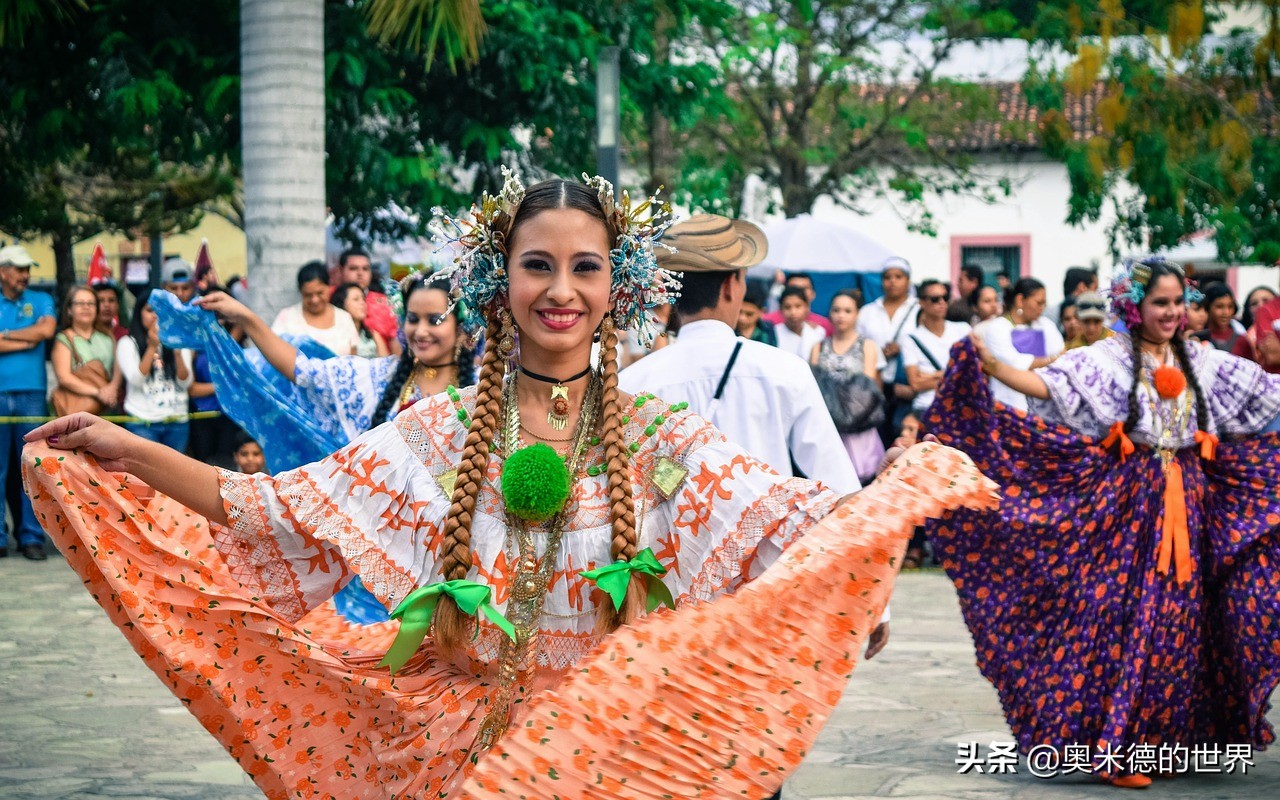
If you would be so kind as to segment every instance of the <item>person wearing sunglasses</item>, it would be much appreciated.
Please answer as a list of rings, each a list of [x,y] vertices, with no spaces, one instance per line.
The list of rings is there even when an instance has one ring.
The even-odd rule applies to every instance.
[[[1075,300],[1076,314],[1080,329],[1078,334],[1068,339],[1066,346],[1067,350],[1088,346],[1116,335],[1106,324],[1107,314],[1107,304],[1105,298],[1098,292],[1089,291],[1081,294]]]
[[[952,346],[970,334],[971,327],[968,323],[948,321],[946,317],[950,292],[946,284],[929,278],[920,284],[917,294],[921,309],[916,328],[901,335],[899,343],[909,384],[915,393],[912,403],[912,412],[921,419],[932,403],[948,363]]]

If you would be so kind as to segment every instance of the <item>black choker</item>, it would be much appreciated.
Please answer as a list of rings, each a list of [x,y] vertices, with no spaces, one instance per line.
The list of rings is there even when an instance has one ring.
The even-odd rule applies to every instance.
[[[567,425],[569,417],[568,390],[564,384],[578,380],[588,375],[591,371],[590,365],[580,372],[568,378],[562,380],[532,372],[522,365],[518,367],[520,372],[538,381],[551,384],[550,403],[547,419],[548,424],[557,430],[564,430]]]
[[[521,365],[519,367],[520,372],[531,378],[539,381],[556,385],[561,385],[575,381],[588,375],[591,371],[591,367],[589,366],[578,373],[565,379],[558,379],[533,372]]]

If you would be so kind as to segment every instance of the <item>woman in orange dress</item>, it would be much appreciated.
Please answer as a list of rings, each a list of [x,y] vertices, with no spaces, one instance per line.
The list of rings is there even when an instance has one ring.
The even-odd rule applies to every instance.
[[[137,651],[271,797],[683,796],[766,796],[794,769],[844,690],[862,642],[879,620],[911,526],[952,506],[990,507],[993,487],[960,453],[932,443],[910,452],[879,482],[846,502],[816,482],[778,476],[681,406],[617,391],[617,329],[649,330],[649,308],[670,301],[676,280],[657,268],[651,249],[664,224],[664,208],[615,200],[608,182],[545,181],[527,191],[513,178],[455,231],[465,251],[453,273],[455,294],[488,319],[487,349],[477,387],[428,398],[320,462],[271,477],[218,471],[87,416],[66,417],[34,431],[24,458],[28,488],[50,534]],[[321,643],[297,622],[356,575],[402,622],[401,632],[388,652],[372,652]]]

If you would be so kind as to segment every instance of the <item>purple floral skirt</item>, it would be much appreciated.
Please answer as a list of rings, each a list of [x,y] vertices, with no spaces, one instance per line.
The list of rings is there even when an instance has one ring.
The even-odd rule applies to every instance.
[[[1021,747],[1081,745],[1120,752],[1134,745],[1269,744],[1275,735],[1265,717],[1280,671],[1280,440],[1276,433],[1221,442],[1211,462],[1189,448],[1176,455],[1184,472],[1193,575],[1185,585],[1157,569],[1165,478],[1158,453],[1142,446],[1124,461],[1097,440],[994,403],[971,344],[964,340],[953,349],[951,363],[925,424],[940,441],[966,452],[1004,491],[998,512],[954,512],[927,527],[937,553],[957,589],[981,670],[997,689],[1009,723]]]

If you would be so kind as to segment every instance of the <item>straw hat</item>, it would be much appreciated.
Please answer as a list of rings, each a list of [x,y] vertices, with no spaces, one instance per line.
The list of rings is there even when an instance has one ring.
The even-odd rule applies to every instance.
[[[752,223],[716,215],[700,214],[672,226],[662,237],[661,243],[678,251],[673,253],[661,247],[654,248],[661,268],[675,272],[711,272],[740,270],[759,264],[764,260],[768,249],[767,240],[762,230]]]

